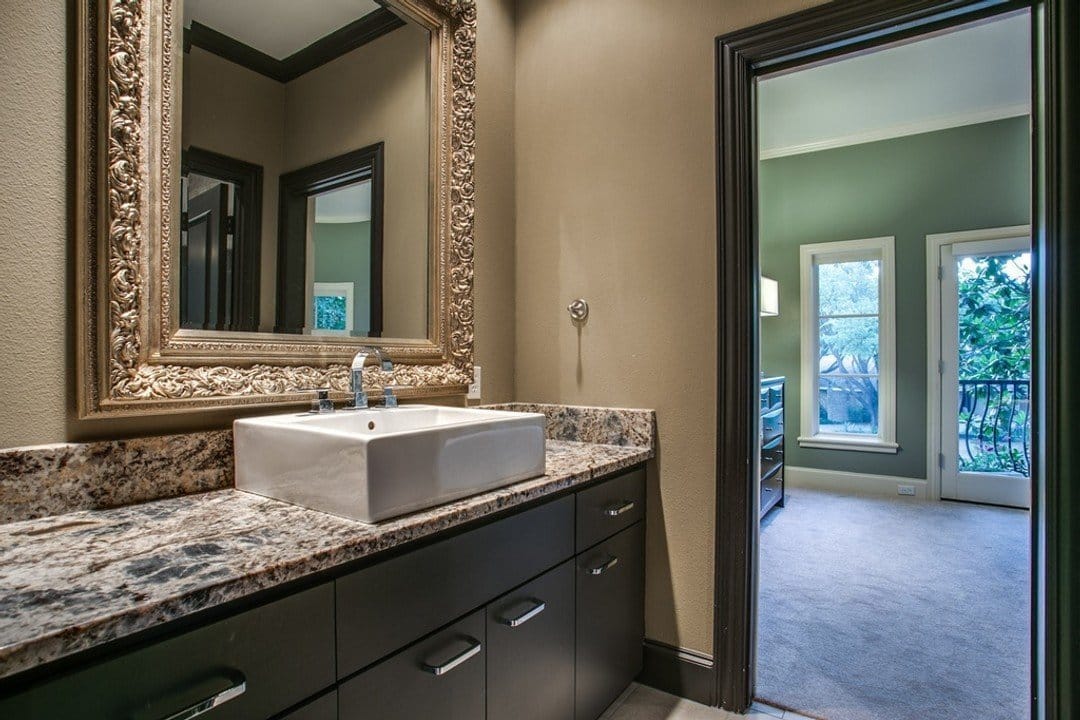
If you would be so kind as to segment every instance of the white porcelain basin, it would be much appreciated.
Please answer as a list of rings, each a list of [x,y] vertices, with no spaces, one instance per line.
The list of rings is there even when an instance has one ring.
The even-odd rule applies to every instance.
[[[415,405],[391,409],[345,410],[329,414],[289,414],[237,420],[234,424],[234,447],[237,488],[313,509],[371,523],[545,474],[545,418],[541,414]]]

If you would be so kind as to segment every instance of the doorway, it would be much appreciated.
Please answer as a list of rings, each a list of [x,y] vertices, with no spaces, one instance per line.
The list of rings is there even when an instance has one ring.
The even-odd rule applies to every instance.
[[[1024,226],[928,236],[927,242],[931,316],[937,315],[938,324],[931,323],[930,365],[941,381],[931,384],[931,435],[936,435],[937,454],[930,457],[939,475],[940,498],[1028,509],[1031,504],[1032,406],[1031,383],[1031,276],[1032,268],[1030,227]]]
[[[1032,588],[1032,717],[1058,717],[1058,709],[1072,710],[1071,678],[1057,674],[1073,653],[1067,638],[1058,640],[1060,623],[1072,621],[1071,580],[1065,562],[1071,555],[1076,532],[1066,473],[1080,452],[1065,436],[1064,412],[1075,404],[1075,387],[1067,382],[1065,345],[1080,341],[1080,328],[1070,324],[1061,308],[1071,295],[1071,282],[1064,271],[1041,272],[1041,262],[1052,268],[1069,268],[1073,250],[1066,240],[1079,221],[1072,182],[1080,178],[1080,155],[1072,110],[1080,90],[1073,77],[1079,53],[1068,41],[1080,16],[1080,7],[1054,0],[1033,3],[981,2],[858,2],[841,0],[717,39],[718,134],[718,393],[715,658],[718,705],[741,712],[751,705],[754,684],[756,607],[758,478],[755,457],[759,451],[758,343],[759,331],[756,201],[755,111],[754,82],[761,74],[803,65],[1023,7],[1033,6],[1033,59],[1035,63],[1033,222],[1033,326],[1032,397],[1037,403],[1032,419]]]

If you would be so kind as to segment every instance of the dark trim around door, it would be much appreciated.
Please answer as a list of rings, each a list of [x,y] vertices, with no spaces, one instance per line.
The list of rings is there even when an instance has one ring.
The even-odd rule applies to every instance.
[[[384,142],[380,142],[280,175],[279,183],[278,277],[275,333],[302,333],[308,321],[306,304],[306,260],[308,221],[308,200],[312,196],[338,189],[366,180],[371,180],[370,293],[370,328],[366,337],[382,337],[383,327],[384,179],[385,171]]]
[[[1042,258],[1036,269],[1035,385],[1043,412],[1033,421],[1038,451],[1034,459],[1033,550],[1033,599],[1034,617],[1032,717],[1036,720],[1080,717],[1072,688],[1077,685],[1076,594],[1080,524],[1080,492],[1066,480],[1080,474],[1080,444],[1063,437],[1080,403],[1080,381],[1069,368],[1080,351],[1080,313],[1069,318],[1061,308],[1080,305],[1080,288],[1069,271],[1080,266],[1080,53],[1080,4],[1075,0],[1042,0],[1034,3],[1005,0],[839,0],[717,38],[717,102],[718,358],[714,642],[716,704],[734,712],[746,711],[753,699],[755,662],[758,529],[756,464],[757,442],[757,393],[759,357],[756,121],[755,81],[758,76],[1031,6],[1037,72],[1035,87],[1042,89],[1032,106],[1037,134],[1033,160],[1037,194],[1033,212],[1037,249]]]
[[[181,172],[184,176],[195,173],[233,184],[236,189],[236,200],[234,204],[233,231],[234,236],[232,274],[234,279],[228,304],[231,309],[231,321],[226,323],[223,315],[225,303],[220,306],[221,316],[215,325],[204,329],[250,332],[257,332],[259,323],[260,286],[262,243],[263,183],[264,170],[262,166],[194,146],[183,148],[181,155]],[[224,274],[221,278],[220,297],[225,298]]]

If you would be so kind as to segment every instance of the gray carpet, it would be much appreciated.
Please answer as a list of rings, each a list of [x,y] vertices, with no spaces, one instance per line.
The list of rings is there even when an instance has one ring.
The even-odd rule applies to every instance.
[[[764,701],[830,720],[1020,720],[1028,718],[1029,619],[1029,516],[1025,511],[957,503],[846,496],[796,488],[790,492],[787,506],[772,513],[762,527],[757,697]]]

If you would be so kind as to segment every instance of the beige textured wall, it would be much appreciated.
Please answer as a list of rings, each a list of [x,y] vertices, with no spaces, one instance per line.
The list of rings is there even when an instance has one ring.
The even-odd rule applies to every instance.
[[[483,369],[482,402],[505,402],[515,399],[515,270],[514,103],[515,63],[514,0],[478,0],[476,139],[477,146],[475,170],[476,200],[475,233],[475,360]]]
[[[181,130],[183,148],[193,146],[259,165],[263,167],[261,268],[260,279],[260,330],[272,332],[275,315],[276,265],[278,216],[278,179],[282,172],[286,138],[284,117],[286,97],[286,85],[196,47],[183,55],[183,81]]]
[[[0,220],[0,445],[64,439],[70,346],[65,341],[69,305],[67,247],[69,196],[67,110],[67,3],[61,0],[36,3],[0,2]]]
[[[73,5],[65,0],[42,0],[32,3],[0,2],[0,194],[0,448],[62,441],[124,437],[226,427],[238,413],[222,412],[87,422],[75,418],[72,237],[70,215],[75,205],[69,185],[72,178],[73,104],[69,83],[73,58]],[[506,400],[512,397],[513,279],[507,279],[513,256],[513,209],[499,206],[510,196],[512,139],[512,49],[510,0],[480,0],[478,76],[492,87],[478,89],[477,183],[484,193],[502,192],[503,201],[482,201],[477,208],[477,355],[485,368],[485,399]],[[506,37],[491,37],[490,33],[506,33]]]
[[[647,566],[647,636],[708,654],[712,651],[716,329],[715,236],[714,40],[717,35],[811,5],[807,0],[519,0],[517,5],[516,104],[517,307],[516,396],[526,400],[657,408],[661,451],[650,472]],[[591,319],[580,332],[571,326],[564,306],[579,295],[591,302]]]
[[[427,338],[430,113],[428,64],[429,32],[410,23],[286,84],[284,170],[294,170],[380,141],[385,143],[383,298],[384,337]]]

